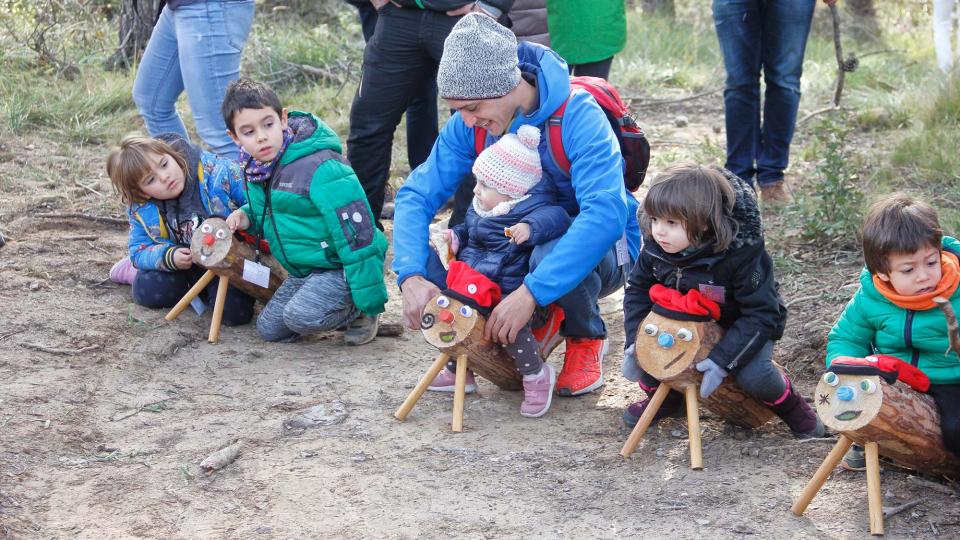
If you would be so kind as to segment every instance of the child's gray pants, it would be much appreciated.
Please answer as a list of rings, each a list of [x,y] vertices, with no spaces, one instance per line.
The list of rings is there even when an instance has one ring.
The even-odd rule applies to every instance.
[[[257,330],[266,341],[275,341],[288,340],[298,335],[304,335],[334,329],[354,320],[360,313],[353,302],[350,289],[346,282],[343,270],[319,270],[303,278],[289,276],[277,291],[261,312],[257,320]]]

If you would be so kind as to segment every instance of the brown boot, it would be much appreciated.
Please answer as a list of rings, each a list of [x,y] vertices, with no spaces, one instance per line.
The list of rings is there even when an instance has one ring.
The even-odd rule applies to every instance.
[[[769,204],[779,204],[791,202],[792,198],[786,188],[785,182],[783,180],[760,186],[761,199],[762,203]]]

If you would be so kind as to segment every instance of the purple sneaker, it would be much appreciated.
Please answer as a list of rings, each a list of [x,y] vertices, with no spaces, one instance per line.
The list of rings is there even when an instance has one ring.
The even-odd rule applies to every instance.
[[[654,416],[651,427],[664,417],[684,416],[686,410],[683,396],[678,392],[671,390]],[[635,427],[641,416],[650,402],[655,388],[648,390],[648,397],[629,405],[623,414],[623,420],[626,426],[630,428]]]
[[[527,379],[526,375],[523,379],[524,395],[524,400],[521,405],[521,415],[527,417],[538,417],[542,416],[549,410],[556,381],[556,370],[549,364],[544,363],[540,375],[534,378]]]
[[[445,368],[437,375],[431,384],[427,389],[431,391],[451,393],[455,392],[455,384],[456,376],[455,372]],[[468,369],[466,377],[465,393],[469,394],[475,392],[477,388],[473,371]]]
[[[109,272],[109,277],[110,281],[120,284],[132,285],[137,274],[138,270],[133,265],[129,256],[123,258],[113,265]]]

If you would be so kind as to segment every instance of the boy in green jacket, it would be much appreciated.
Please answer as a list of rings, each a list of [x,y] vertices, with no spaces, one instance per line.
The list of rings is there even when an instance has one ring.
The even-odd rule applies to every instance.
[[[253,234],[268,241],[272,253],[290,274],[258,317],[257,329],[266,341],[290,341],[301,335],[333,329],[349,324],[345,336],[346,343],[353,345],[368,343],[376,336],[379,316],[388,298],[383,277],[384,260],[387,244],[384,235],[375,225],[365,194],[348,162],[340,154],[342,147],[336,134],[315,115],[283,109],[277,95],[265,84],[242,78],[229,84],[222,106],[222,113],[230,136],[240,148],[238,161],[244,169],[248,203],[227,217],[227,224],[233,231],[247,229]]]
[[[928,392],[934,399],[939,411],[942,434],[946,448],[960,457],[960,356],[950,348],[947,324],[942,311],[932,302],[935,297],[947,298],[955,311],[960,311],[960,263],[960,241],[943,235],[936,212],[932,207],[905,194],[897,193],[873,205],[868,212],[862,231],[865,267],[860,276],[860,287],[828,335],[826,362],[828,366],[839,357],[863,357],[876,353],[892,355],[919,368],[929,377],[931,384]],[[862,452],[854,447],[844,460],[847,468],[860,469],[863,463]]]

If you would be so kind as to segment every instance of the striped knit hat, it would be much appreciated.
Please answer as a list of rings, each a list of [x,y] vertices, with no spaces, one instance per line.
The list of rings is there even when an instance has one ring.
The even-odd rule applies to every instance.
[[[473,172],[478,181],[502,194],[515,198],[522,197],[541,180],[542,170],[538,147],[541,135],[539,129],[531,125],[522,125],[515,134],[507,134],[480,154],[473,165]]]

